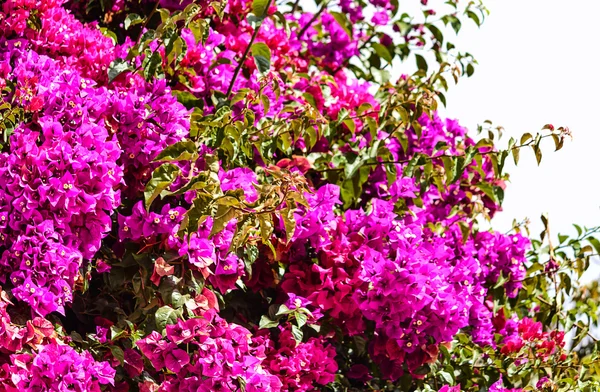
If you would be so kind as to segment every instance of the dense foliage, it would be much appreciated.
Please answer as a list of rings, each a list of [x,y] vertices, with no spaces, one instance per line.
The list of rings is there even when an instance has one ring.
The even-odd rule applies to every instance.
[[[600,389],[600,365],[594,331],[600,294],[599,285],[583,286],[578,281],[600,248],[595,229],[577,228],[577,237],[551,237],[547,217],[541,239],[529,238],[519,223],[508,234],[481,229],[501,208],[507,176],[503,171],[507,158],[518,162],[521,149],[532,149],[539,163],[545,138],[560,150],[569,129],[550,125],[499,148],[499,129],[486,122],[476,135],[436,112],[450,81],[474,73],[475,60],[448,41],[468,20],[481,25],[488,12],[480,3],[421,1],[422,15],[408,15],[395,0],[323,0],[313,4],[265,0],[196,1],[182,0],[3,0],[0,15],[0,278],[0,383],[5,391],[445,391],[592,391]],[[414,64],[415,73],[392,79],[392,64]]]

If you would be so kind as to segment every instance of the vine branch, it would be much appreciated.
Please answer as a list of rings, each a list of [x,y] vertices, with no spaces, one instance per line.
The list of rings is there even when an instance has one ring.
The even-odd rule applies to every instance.
[[[226,95],[227,100],[231,94],[236,80],[247,57],[252,45],[255,40],[262,25],[262,22],[257,25],[249,42],[239,62],[234,71],[234,73],[229,86]],[[271,4],[271,0],[269,0],[265,8],[265,17]]]

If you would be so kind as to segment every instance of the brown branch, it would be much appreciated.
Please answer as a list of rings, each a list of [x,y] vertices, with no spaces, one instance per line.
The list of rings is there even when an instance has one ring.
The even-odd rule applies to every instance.
[[[591,338],[594,342],[598,342],[598,339],[592,335],[589,331],[589,325],[588,327],[584,326],[578,321],[573,324],[577,327],[582,330],[587,329],[586,335]],[[553,307],[555,305],[553,304],[541,297],[537,296],[536,298],[541,302],[549,306]],[[562,312],[557,310],[557,314],[566,319],[566,315]]]
[[[294,14],[298,9],[298,7],[300,0],[295,0],[295,1],[292,8],[291,13],[292,14]]]
[[[227,100],[231,94],[234,84],[245,61],[247,57],[253,43],[257,36],[261,26],[262,26],[262,22],[256,27],[250,40],[237,66],[234,71],[234,74],[232,78],[226,94]],[[265,18],[271,4],[271,0],[269,0],[265,8]]]
[[[363,166],[373,166],[391,164],[401,164],[410,162],[414,157],[414,156],[408,159],[393,161],[366,162]],[[428,161],[433,160],[437,158],[442,158],[447,157],[451,158],[466,157],[466,154],[462,154],[452,155],[448,155],[444,154],[436,156],[420,156]],[[530,140],[530,141],[523,144],[513,146],[513,147],[503,151],[507,151],[509,152],[513,150],[518,149],[529,146],[534,143],[534,140]],[[491,151],[485,151],[483,152],[479,151],[475,154],[478,155],[483,156],[501,152],[499,151],[489,150]],[[318,172],[343,171],[344,167],[339,168],[332,168],[320,170],[315,170]],[[541,136],[541,139],[546,138],[551,136],[551,134]]]
[[[318,18],[325,10],[329,4],[329,0],[328,0],[323,3],[323,4],[320,9],[316,12],[306,25],[301,29],[297,35],[298,38],[301,38],[302,36],[308,29]]]

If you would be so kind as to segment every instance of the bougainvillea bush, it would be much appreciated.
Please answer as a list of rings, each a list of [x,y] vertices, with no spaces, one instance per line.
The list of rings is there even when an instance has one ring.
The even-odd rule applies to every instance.
[[[540,239],[531,237],[520,223],[507,234],[483,228],[500,209],[508,176],[503,170],[508,158],[517,163],[522,149],[532,150],[539,163],[545,139],[560,150],[569,129],[546,124],[540,132],[499,143],[499,130],[486,121],[476,134],[437,114],[449,85],[474,72],[475,59],[448,41],[466,23],[481,24],[488,13],[483,4],[453,0],[412,4],[423,13],[411,15],[395,0],[322,0],[315,4],[266,0],[193,1],[187,0],[5,0],[0,2],[0,390],[4,391],[488,391],[595,391],[600,389],[600,373],[595,332],[600,291],[597,284],[581,285],[578,280],[600,248],[595,229],[576,227],[578,235],[551,237],[547,216]],[[415,73],[391,76],[399,63]]]

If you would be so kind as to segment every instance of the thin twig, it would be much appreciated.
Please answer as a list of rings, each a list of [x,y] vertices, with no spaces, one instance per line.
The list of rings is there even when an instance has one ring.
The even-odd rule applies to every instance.
[[[297,11],[300,0],[296,0],[293,5],[291,12],[291,14],[293,14]]]
[[[582,330],[586,330],[587,328],[586,335],[589,337],[595,342],[598,342],[598,339],[592,335],[589,331],[589,326],[587,327],[583,325],[578,321],[573,323],[575,326]],[[539,296],[535,297],[541,302],[549,306],[553,307],[554,305],[543,298]],[[560,310],[556,312],[561,316],[566,319],[567,318],[565,314],[561,311]]]
[[[309,22],[302,28],[298,34],[298,38],[301,38],[302,36],[308,29],[317,19],[324,11],[327,7],[330,1],[326,1],[317,12],[313,16]]]
[[[390,161],[385,161],[367,162],[362,165],[364,166],[373,166],[389,164],[401,164],[410,162],[414,157],[414,156],[409,159]],[[426,160],[430,160],[447,157],[452,158],[465,157],[466,154],[449,155],[443,154],[436,156],[422,156],[420,157]],[[506,151],[510,151],[521,148],[530,146],[535,141],[533,140],[528,142],[520,145],[516,145]],[[500,151],[489,150],[491,151],[479,151],[475,154],[481,156],[493,154]],[[315,170],[318,172],[343,171],[344,167],[338,168],[332,168],[320,170]],[[551,134],[541,136],[541,139],[551,136]]]
[[[140,29],[140,32],[137,41],[139,41],[150,20],[154,15],[156,12],[161,1],[157,0],[153,8],[146,18],[146,19]]]
[[[241,69],[245,61],[253,43],[257,36],[261,26],[263,26],[261,22],[255,29],[246,49],[235,70],[226,94],[227,99],[228,99],[232,91],[234,84]],[[265,8],[265,18],[268,11],[272,0],[269,0]]]

